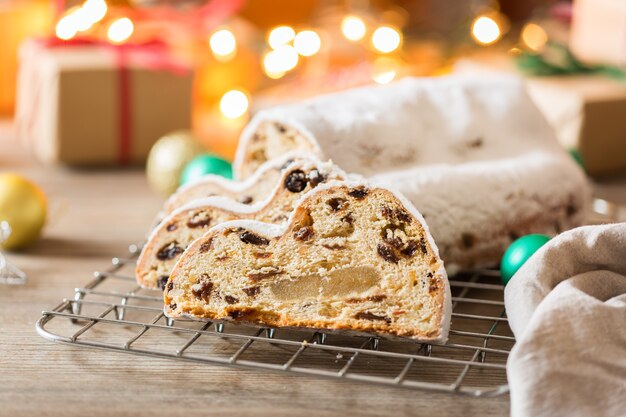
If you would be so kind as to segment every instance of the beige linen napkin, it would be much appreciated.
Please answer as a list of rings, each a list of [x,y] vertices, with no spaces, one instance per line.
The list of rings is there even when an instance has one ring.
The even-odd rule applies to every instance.
[[[577,228],[557,236],[540,249],[514,276],[505,289],[505,303],[510,325],[517,340],[508,360],[507,369],[511,392],[511,415],[515,417],[568,416],[626,416],[626,223]]]

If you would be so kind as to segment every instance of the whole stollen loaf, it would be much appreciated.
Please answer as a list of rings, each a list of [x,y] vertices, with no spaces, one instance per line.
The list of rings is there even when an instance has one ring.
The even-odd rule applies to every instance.
[[[523,82],[508,76],[493,76],[488,79],[453,76],[437,78],[407,78],[389,85],[357,88],[259,112],[243,132],[234,162],[235,175],[240,179],[245,178],[266,161],[295,150],[308,151],[323,159],[331,159],[345,171],[366,175],[376,184],[396,187],[414,203],[427,220],[449,271],[495,265],[508,245],[518,237],[530,233],[556,234],[583,223],[590,193],[584,173],[558,144],[551,129],[526,93]]]

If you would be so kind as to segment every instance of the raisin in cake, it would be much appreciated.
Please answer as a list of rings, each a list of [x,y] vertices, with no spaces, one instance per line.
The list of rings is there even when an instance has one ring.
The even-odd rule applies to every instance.
[[[436,247],[420,214],[404,197],[387,189],[368,187],[365,183],[345,182],[332,182],[316,188],[305,195],[296,207],[287,224],[273,225],[256,221],[234,221],[222,223],[194,242],[181,257],[172,272],[164,293],[166,316],[173,318],[188,317],[215,320],[229,320],[273,327],[301,327],[334,331],[374,334],[385,337],[406,337],[421,341],[442,342],[446,340],[449,326],[451,306],[448,280]]]
[[[230,180],[218,175],[206,175],[193,182],[183,185],[166,201],[163,211],[168,214],[190,202],[195,200],[213,196],[223,196],[244,204],[253,204],[266,198],[276,187],[281,175],[281,171],[294,161],[306,159],[316,162],[320,162],[313,154],[297,152],[288,152],[272,160],[261,164],[254,174],[242,181]]]
[[[384,186],[395,186],[414,203],[427,220],[449,271],[495,265],[512,240],[527,233],[544,233],[553,235],[584,223],[590,192],[584,173],[558,144],[551,129],[526,93],[523,84],[516,79],[494,76],[484,79],[457,76],[431,79],[408,78],[388,85],[353,89],[259,112],[243,132],[234,163],[235,175],[243,179],[265,160],[296,150],[310,152],[322,158],[330,158],[344,170],[364,175]]]
[[[244,205],[223,197],[211,197],[193,201],[174,211],[160,222],[150,235],[139,257],[136,272],[136,277],[139,284],[147,288],[162,288],[167,280],[170,272],[179,257],[192,242],[202,236],[210,227],[225,221],[239,219],[254,219],[271,223],[285,222],[300,197],[320,184],[332,180],[346,179],[346,174],[331,163],[315,162],[309,159],[300,159],[291,163],[282,172],[272,193],[263,200],[250,205]]]

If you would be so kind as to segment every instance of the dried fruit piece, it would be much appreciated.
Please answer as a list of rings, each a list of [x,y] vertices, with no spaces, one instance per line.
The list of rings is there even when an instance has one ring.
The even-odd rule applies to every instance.
[[[212,247],[212,238],[207,241],[201,244],[199,250],[201,253],[205,253],[209,251]]]
[[[382,230],[383,239],[386,243],[399,250],[404,248],[405,245],[403,241],[400,236],[399,229],[393,226],[387,226]],[[403,236],[406,238],[406,235]]]
[[[253,202],[253,198],[251,196],[247,196],[247,195],[240,198],[239,202],[243,204],[249,204]]]
[[[411,220],[409,213],[402,209],[396,209],[395,214],[396,218],[400,221],[405,223],[409,223]]]
[[[412,257],[414,255],[418,248],[418,243],[414,240],[410,240],[407,244],[405,248],[401,250],[402,254],[408,257]]]
[[[267,245],[269,244],[269,240],[248,231],[243,231],[240,235],[240,240],[244,242],[244,243],[256,245]]]
[[[391,319],[385,316],[382,316],[374,314],[370,312],[359,312],[353,317],[357,319],[370,320],[375,320],[384,321],[389,324],[390,322],[391,324]]]
[[[308,175],[309,182],[312,188],[314,188],[325,180],[325,176],[320,173],[319,170],[315,169],[311,171],[310,171]]]
[[[348,193],[348,195],[357,199],[362,199],[366,197],[369,192],[370,191],[366,188],[362,186],[359,187],[351,189]]]
[[[331,208],[334,211],[338,211],[342,209],[347,206],[347,200],[343,198],[335,197],[337,198],[331,198],[331,199],[327,201],[327,203]]]
[[[187,227],[192,228],[207,227],[211,222],[211,218],[207,211],[201,211],[194,214],[187,222]]]
[[[159,288],[164,289],[167,282],[169,278],[169,275],[161,275],[157,281],[157,284]]]
[[[306,241],[312,238],[314,233],[314,229],[310,226],[305,226],[300,228],[294,232],[294,239],[298,240],[299,241]]]
[[[267,270],[262,270],[259,272],[252,273],[248,274],[248,278],[254,282],[257,282],[271,277],[277,275],[281,274],[283,272],[279,269],[269,269]]]
[[[346,300],[349,303],[360,303],[368,301],[376,302],[380,302],[386,299],[387,297],[386,295],[382,294],[378,295],[376,295],[368,296],[364,298],[350,298]]]
[[[224,296],[224,300],[229,304],[234,304],[239,302],[239,299],[235,297],[229,295],[225,295],[227,296]]]
[[[179,247],[177,241],[173,241],[166,244],[158,251],[156,256],[159,260],[163,261],[172,259],[176,257],[184,251],[181,247]]]
[[[192,292],[195,297],[204,301],[207,302],[209,301],[213,288],[214,284],[210,281],[210,277],[206,274],[203,274],[201,278],[192,288]]]
[[[244,293],[251,297],[253,297],[257,295],[260,291],[260,287],[256,286],[252,286],[254,287],[247,287],[242,289]]]
[[[354,223],[354,218],[351,213],[348,213],[347,215],[341,218],[342,221],[350,225],[353,225]]]
[[[424,238],[420,238],[419,245],[421,251],[425,256],[428,252],[426,242]]]
[[[306,188],[307,184],[307,178],[305,173],[301,170],[295,170],[289,174],[286,178],[284,182],[284,186],[291,192],[301,192]]]
[[[399,260],[392,246],[384,242],[380,242],[377,246],[377,251],[380,256],[385,260],[392,263],[397,263]]]
[[[381,214],[386,218],[391,221],[395,223],[410,223],[411,217],[409,213],[402,209],[398,208],[394,210],[388,206],[383,206],[381,210]]]
[[[166,230],[170,232],[177,230],[177,225],[176,223],[172,223],[168,225],[167,224]]]

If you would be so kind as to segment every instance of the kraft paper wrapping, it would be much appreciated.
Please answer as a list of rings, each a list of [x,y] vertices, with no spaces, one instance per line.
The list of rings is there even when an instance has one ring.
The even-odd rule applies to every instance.
[[[528,81],[528,92],[554,129],[561,142],[568,148],[577,148],[584,161],[585,169],[590,175],[599,177],[626,172],[626,117],[626,86],[615,80],[600,76],[572,76],[568,77],[537,77]]]
[[[626,172],[626,115],[626,86],[623,82],[600,75],[570,75],[566,76],[546,76],[526,77],[525,81],[529,95],[554,130],[557,137],[564,147],[577,149],[583,157],[586,172],[593,177],[602,177]],[[461,60],[455,64],[455,73],[466,74],[482,74],[488,77],[490,73],[516,73],[513,62],[504,55],[485,54],[468,59]]]
[[[183,73],[146,66],[140,51],[125,51],[124,63],[127,79],[126,100],[121,95],[120,82],[121,72],[115,50],[92,45],[48,48],[34,41],[24,45],[21,51],[16,122],[20,138],[26,142],[40,160],[50,163],[58,162],[70,165],[111,165],[127,162],[132,164],[144,162],[151,147],[158,138],[173,130],[189,128],[191,123],[192,87],[193,75],[191,71]],[[123,158],[120,124],[120,117],[126,117],[128,121],[128,147],[127,158]]]

